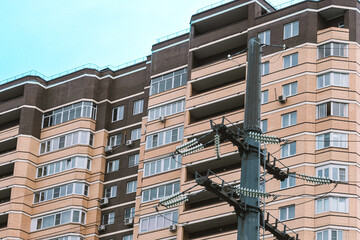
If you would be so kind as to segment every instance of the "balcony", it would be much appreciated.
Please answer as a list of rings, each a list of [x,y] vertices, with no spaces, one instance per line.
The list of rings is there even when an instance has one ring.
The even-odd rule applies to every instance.
[[[9,189],[0,190],[0,204],[2,204],[10,201],[11,195],[11,188]]]
[[[0,179],[2,179],[13,175],[14,171],[14,163],[9,163],[11,164],[5,164],[0,166]]]
[[[242,51],[247,48],[247,32],[239,33],[204,45],[188,50],[193,53],[193,61],[192,68],[196,68],[223,60],[227,59],[229,54],[234,54]]]
[[[5,140],[1,141],[0,142],[0,156],[4,154],[6,154],[15,151],[17,146],[17,138],[12,138],[8,139]]]
[[[203,93],[204,92],[210,91],[219,87],[226,86],[234,83],[238,83],[245,82],[246,70],[246,66],[244,65],[239,65],[241,66],[237,66],[220,71],[216,73],[204,76],[191,81],[190,81],[192,88],[192,96]]]
[[[7,226],[8,218],[8,214],[0,214],[0,229],[8,227]]]
[[[190,124],[221,115],[224,115],[230,112],[231,112],[239,110],[244,109],[244,105],[245,95],[244,93],[238,92],[238,93],[224,98],[203,104],[204,105],[195,106],[189,109],[190,113]]]

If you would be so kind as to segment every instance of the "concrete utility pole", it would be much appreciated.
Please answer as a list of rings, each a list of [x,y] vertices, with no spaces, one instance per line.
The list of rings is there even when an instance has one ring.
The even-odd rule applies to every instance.
[[[260,67],[261,59],[260,40],[257,38],[251,38],[249,41],[246,90],[245,105],[244,130],[246,133],[251,131],[261,133],[260,125],[261,113],[260,107],[261,101],[261,88]],[[259,148],[261,144],[248,137],[244,140],[249,144],[250,151],[243,152],[241,167],[241,187],[242,187],[259,191],[260,163]],[[257,198],[245,197],[245,204],[250,207],[249,211],[245,212],[244,217],[238,216],[238,240],[259,240],[259,234],[260,212],[255,209],[259,209],[259,199]]]

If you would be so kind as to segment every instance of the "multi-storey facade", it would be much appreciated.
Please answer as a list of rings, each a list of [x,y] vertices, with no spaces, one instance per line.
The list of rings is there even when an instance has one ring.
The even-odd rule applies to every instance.
[[[26,76],[0,86],[0,239],[102,239],[106,240],[155,239],[236,239],[237,219],[233,209],[225,202],[196,184],[195,174],[204,175],[210,168],[213,181],[220,183],[219,177],[231,185],[240,184],[241,161],[237,148],[228,142],[221,143],[219,160],[212,145],[188,156],[173,155],[177,146],[194,138],[200,138],[211,132],[210,119],[219,124],[226,116],[225,123],[232,128],[241,128],[243,123],[247,64],[247,45],[250,38],[259,37],[261,42],[270,46],[263,46],[261,72],[262,77],[261,124],[263,132],[288,140],[287,144],[262,146],[277,159],[277,166],[295,173],[283,182],[275,181],[269,173],[265,175],[266,183],[261,187],[273,196],[266,200],[265,208],[272,216],[270,223],[276,218],[288,227],[287,232],[291,235],[298,234],[299,239],[336,240],[359,238],[357,177],[359,164],[357,150],[359,139],[358,121],[359,35],[360,2],[353,0],[340,1],[336,0],[304,1],[278,10],[263,0],[235,0],[202,9],[191,17],[190,32],[153,45],[152,54],[141,62],[118,70],[88,68],[47,81],[37,76]],[[167,209],[159,205],[159,199],[184,191],[188,198],[188,202]],[[328,185],[318,185],[304,181],[297,174],[330,178],[341,183]],[[213,135],[202,138],[203,142],[211,140]],[[272,235],[265,231],[265,238],[272,239]]]

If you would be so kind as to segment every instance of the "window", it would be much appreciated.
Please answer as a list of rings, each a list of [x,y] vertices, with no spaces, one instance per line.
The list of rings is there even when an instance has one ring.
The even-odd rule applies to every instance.
[[[264,121],[263,119],[260,123],[260,126],[262,133],[266,133],[267,132],[268,122],[266,118]]]
[[[187,80],[187,69],[185,68],[168,74],[163,75],[159,77],[151,79],[150,91],[150,95],[152,95],[166,91],[181,86],[185,85]]]
[[[317,87],[318,89],[330,86],[349,87],[349,74],[345,73],[342,73],[331,72],[317,76]]]
[[[80,210],[79,210],[71,209],[73,210],[68,210],[51,214],[36,218],[32,219],[31,222],[31,230],[33,231],[41,229],[44,229],[59,225],[70,223],[78,223],[85,224],[85,221],[86,213]]]
[[[262,32],[258,34],[258,38],[260,39],[260,43],[268,45],[270,44],[270,39],[271,31],[269,30]]]
[[[175,169],[177,169],[181,167],[181,155],[175,155],[175,157],[173,158],[171,157],[167,157],[152,161],[144,163],[144,177],[149,176],[160,173],[169,171]]]
[[[83,117],[87,118],[96,119],[97,105],[92,102],[83,101],[83,102],[76,103],[68,106],[64,107],[48,112],[44,113],[42,117],[42,128],[46,128],[52,126],[69,121],[73,120],[74,119]]]
[[[269,103],[268,102],[268,92],[270,91],[266,90],[264,91],[262,91],[261,94],[261,104]]]
[[[292,187],[296,185],[295,176],[296,175],[290,174],[288,178],[287,178],[283,181],[281,181],[280,185],[280,189],[283,189]]]
[[[142,202],[146,202],[156,200],[161,198],[170,196],[179,192],[180,190],[180,182],[174,182],[176,183],[172,183],[164,185],[158,187],[152,188],[145,190],[143,190],[142,195]]]
[[[327,166],[317,167],[316,170],[316,176],[318,177],[325,178],[329,178],[336,181],[347,181],[348,177],[348,170],[347,166],[337,165],[325,165]]]
[[[125,209],[124,214],[124,219],[133,218],[134,218],[135,214],[135,207],[133,207]]]
[[[331,102],[326,102],[328,103],[321,104],[316,106],[316,118],[318,119],[323,118],[329,116],[348,117],[348,105],[347,103]]]
[[[324,231],[320,231],[316,232],[316,240],[343,240],[343,232],[340,230],[322,230]]]
[[[291,143],[286,144],[282,147],[281,152],[281,157],[283,158],[295,155],[296,153],[296,142],[293,142]]]
[[[268,61],[261,64],[261,76],[263,76],[269,74],[269,63]]]
[[[287,113],[289,114],[284,114],[281,116],[282,122],[282,128],[288,127],[291,126],[296,125],[297,121],[297,112],[295,111],[296,112]]]
[[[133,181],[127,182],[127,186],[126,191],[127,194],[131,193],[136,192],[137,184],[137,180]]]
[[[65,135],[53,138],[40,143],[40,154],[42,154],[58,150],[67,147],[79,144],[84,144],[92,146],[93,144],[93,139],[94,135],[90,132],[84,131],[77,131],[75,132],[69,133]]]
[[[146,149],[150,149],[153,148],[167,144],[182,140],[183,136],[183,127],[177,127],[179,128],[172,129],[147,136],[146,139]]]
[[[331,133],[327,133],[316,136],[316,150],[323,149],[323,148],[332,147],[347,148],[347,134],[341,133],[329,132]]]
[[[333,56],[344,57],[348,57],[348,44],[331,42],[332,43],[329,43],[318,46],[318,59],[327,58],[325,57]]]
[[[115,218],[115,212],[111,212],[109,213],[103,214],[102,220],[102,224],[105,225],[114,224]]]
[[[104,192],[104,196],[108,198],[111,198],[116,197],[117,193],[117,187],[115,184],[114,186],[106,187]]]
[[[283,95],[287,97],[292,96],[296,94],[297,94],[297,82],[293,82],[293,83],[286,84],[282,86],[282,91]]]
[[[141,137],[141,128],[136,128],[138,129],[133,129],[131,132],[131,139],[132,141],[139,140]]]
[[[317,199],[316,202],[316,214],[332,211],[335,212],[340,212],[347,213],[348,211],[348,199],[343,197],[327,197],[325,198]]]
[[[122,237],[122,240],[133,240],[133,235],[131,234],[132,235],[127,235]]]
[[[91,160],[86,157],[73,157],[58,161],[38,167],[37,170],[37,178],[43,177],[51,175],[69,170],[74,168],[85,169],[90,170],[91,166]]]
[[[284,32],[283,39],[286,39],[299,35],[299,21],[295,21],[288,24],[285,24],[284,27]]]
[[[293,53],[295,54],[291,54],[283,57],[283,68],[285,69],[298,65],[298,53]]]
[[[140,232],[145,232],[154,230],[158,229],[167,228],[171,225],[177,223],[178,218],[178,214],[177,210],[172,212],[167,212],[160,214],[142,218],[140,220]]]
[[[110,136],[109,140],[109,144],[108,145],[112,147],[114,146],[118,146],[121,145],[121,141],[122,137],[121,133],[119,134],[115,134],[117,135]]]
[[[81,195],[88,196],[89,188],[90,187],[86,184],[82,183],[71,183],[69,184],[63,185],[45,190],[38,192],[37,191],[34,195],[34,203],[36,203],[48,201],[66,196],[76,194]]]
[[[107,165],[107,173],[114,172],[119,170],[119,161],[121,160],[116,160],[112,161],[109,161]]]
[[[112,122],[118,121],[123,119],[124,115],[124,106],[121,106],[113,108],[112,113]]]
[[[151,121],[156,119],[159,119],[160,116],[168,116],[173,115],[180,112],[183,112],[185,107],[185,100],[182,100],[178,101],[170,103],[157,107],[150,109],[149,108],[148,121]]]
[[[48,240],[83,240],[85,239],[78,236],[61,236],[63,237],[58,237],[50,239]]]
[[[133,167],[138,165],[139,161],[139,154],[133,154],[135,155],[130,155],[129,158],[129,167]]]
[[[295,218],[295,205],[292,205],[288,206],[279,208],[279,211],[280,221],[289,220]]]
[[[134,101],[133,110],[133,115],[135,115],[143,112],[143,108],[144,100],[142,99],[140,100]]]

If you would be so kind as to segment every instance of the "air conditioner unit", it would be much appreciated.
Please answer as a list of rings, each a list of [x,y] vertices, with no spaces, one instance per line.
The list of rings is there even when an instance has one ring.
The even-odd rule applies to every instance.
[[[174,232],[177,230],[177,225],[175,224],[173,224],[169,226],[169,231]]]
[[[112,146],[106,146],[105,149],[105,153],[111,153],[112,151]]]
[[[108,197],[103,197],[105,198],[101,198],[100,201],[100,206],[103,207],[108,205],[109,201]]]
[[[158,120],[161,122],[165,122],[165,116],[160,116]]]
[[[124,220],[124,224],[128,226],[131,225],[133,225],[134,219],[132,218],[127,218]]]
[[[281,95],[278,97],[278,101],[281,103],[285,103],[287,101],[287,97],[285,95]]]
[[[127,140],[126,142],[126,146],[132,146],[132,140]]]
[[[106,228],[105,225],[102,225],[98,226],[98,232],[104,232]]]

